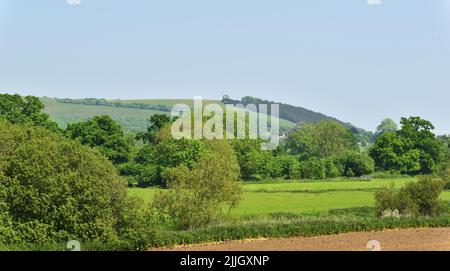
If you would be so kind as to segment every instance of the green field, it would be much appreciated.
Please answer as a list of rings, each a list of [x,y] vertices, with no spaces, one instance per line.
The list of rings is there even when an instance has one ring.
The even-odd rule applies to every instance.
[[[155,114],[170,114],[166,112],[155,110],[130,108],[94,105],[74,104],[58,102],[57,100],[50,98],[41,98],[41,100],[45,106],[45,113],[49,114],[51,119],[59,124],[59,126],[65,128],[68,124],[89,119],[95,116],[108,115],[128,130],[132,132],[144,131],[148,125],[148,119]],[[145,99],[143,100],[120,100],[123,104],[132,103],[155,105],[165,105],[169,107],[172,107],[177,104],[182,103],[193,107],[193,100],[183,99]],[[289,131],[296,125],[289,121],[280,118],[280,128],[281,132]],[[224,105],[220,102],[211,100],[204,100],[203,105],[215,102]]]
[[[42,100],[45,105],[45,112],[50,115],[50,117],[53,121],[57,122],[59,126],[65,128],[67,124],[89,119],[95,116],[108,115],[113,119],[117,121],[130,131],[135,132],[144,130],[148,124],[148,120],[150,116],[155,114],[168,113],[155,110],[146,110],[130,108],[124,108],[105,106],[86,105],[78,104],[73,104],[57,102],[56,100],[47,98],[42,98]]]
[[[374,202],[374,191],[382,187],[394,184],[397,189],[409,182],[416,180],[415,178],[402,178],[400,179],[386,179],[367,181],[322,181],[300,182],[266,183],[256,184],[257,183],[243,184],[244,190],[243,200],[237,208],[233,210],[231,214],[238,217],[257,216],[262,216],[280,213],[286,213],[298,215],[310,215],[325,212],[332,209],[339,209],[356,207],[373,206]],[[130,188],[129,193],[143,198],[146,202],[150,202],[156,190],[153,188],[148,189]],[[446,200],[450,200],[450,191],[447,191],[442,194],[442,199]]]

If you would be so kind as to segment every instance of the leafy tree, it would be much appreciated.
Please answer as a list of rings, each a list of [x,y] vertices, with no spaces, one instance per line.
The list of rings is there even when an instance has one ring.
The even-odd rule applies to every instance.
[[[174,223],[183,229],[205,226],[223,215],[223,206],[225,204],[232,208],[239,202],[242,191],[239,181],[239,167],[233,149],[227,141],[223,140],[205,141],[206,151],[201,154],[197,163],[190,169],[184,164],[172,169],[165,171],[165,177],[168,181],[168,186],[171,190],[161,191],[155,195],[153,205],[162,217],[168,217]]]
[[[141,132],[136,135],[137,140],[141,140],[145,143],[155,143],[156,138],[155,137],[156,133],[162,129],[166,124],[171,122],[171,119],[169,115],[163,114],[156,114],[152,116],[151,116],[149,120],[149,126],[148,126],[146,131],[145,132]]]
[[[242,139],[244,140],[233,140],[232,144],[235,151],[240,168],[241,176],[244,180],[257,179],[263,178],[266,173],[265,167],[268,161],[272,155],[271,152],[261,150],[260,141],[258,140]]]
[[[134,161],[118,165],[120,175],[126,177],[128,182],[128,186],[132,187],[136,185],[140,187],[146,187],[154,185],[157,185],[159,175],[158,167],[152,164],[146,165],[141,164]]]
[[[352,152],[348,152],[335,159],[340,165],[342,171],[343,176],[350,177],[358,177],[370,174],[374,172],[375,167],[373,159],[365,153]]]
[[[386,133],[377,138],[375,143],[370,150],[370,155],[375,161],[376,167],[381,170],[395,170],[402,173],[415,174],[428,174],[433,172],[440,161],[442,157],[442,148],[432,131],[434,127],[430,122],[417,117],[401,118],[402,128],[395,132]]]
[[[343,153],[348,150],[356,150],[356,141],[351,131],[335,121],[323,121],[316,124],[305,124],[296,132],[289,135],[287,139],[287,146],[293,154],[298,154],[306,158],[312,157],[323,158],[336,156]]]
[[[323,160],[324,166],[325,164],[326,176],[328,178],[335,178],[343,175],[345,169],[344,168],[340,162],[337,162],[335,158],[327,158]]]
[[[323,160],[319,159],[315,157],[313,157],[309,159],[304,161],[301,161],[300,166],[300,173],[302,178],[307,179],[325,179],[326,177],[326,166]]]
[[[104,155],[114,163],[117,164],[128,162],[131,157],[133,149],[133,144],[132,139],[126,136],[121,126],[108,116],[95,116],[93,119],[68,125],[66,133],[69,138],[80,141],[83,145],[87,145],[97,149]]]
[[[137,242],[148,241],[145,236],[151,236],[151,229],[146,223],[150,221],[144,215],[145,211],[142,207],[142,201],[128,197],[124,180],[117,175],[116,170],[108,160],[95,151],[74,141],[66,139],[45,129],[36,127],[11,125],[0,121],[0,218],[2,222],[0,229],[0,244],[15,244],[63,242],[71,239],[104,242],[116,242],[128,237],[132,243]],[[130,239],[139,232],[141,239]]]
[[[173,139],[170,133],[170,126],[167,122],[161,129],[153,132],[153,138],[152,143],[147,143],[138,149],[137,153],[132,161],[121,169],[121,172],[128,176],[131,182],[137,182],[140,186],[159,185],[166,185],[163,176],[163,172],[167,169],[178,167],[182,164],[192,169],[195,164],[204,150],[204,142],[200,140],[177,139]],[[127,172],[127,169],[134,169]]]
[[[396,122],[395,124],[395,121],[389,118],[387,118],[383,120],[377,128],[376,130],[375,137],[376,138],[386,133],[395,132],[398,130],[398,126]]]
[[[13,95],[7,94],[0,94],[0,119],[3,119],[13,124],[29,124],[37,126],[41,126],[53,131],[60,131],[56,123],[50,120],[48,115],[42,112],[45,107],[43,103],[37,97],[31,96],[27,96],[23,97],[17,94]]]

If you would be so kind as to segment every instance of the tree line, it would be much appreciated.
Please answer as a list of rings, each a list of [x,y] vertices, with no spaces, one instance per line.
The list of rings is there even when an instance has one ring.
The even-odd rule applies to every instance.
[[[170,112],[171,109],[168,106],[159,104],[155,105],[135,102],[129,102],[125,103],[119,100],[110,100],[93,98],[77,99],[73,99],[65,98],[63,99],[57,99],[55,100],[62,103],[77,104],[90,105],[115,107],[128,108],[140,109],[149,110],[156,110],[166,112]]]
[[[258,140],[229,140],[239,165],[240,176],[242,180],[259,180],[271,178],[298,179],[319,179],[341,177],[359,177],[372,174],[377,171],[386,172],[393,174],[407,174],[412,175],[433,173],[448,160],[449,139],[445,136],[437,137],[433,132],[434,127],[432,123],[419,117],[401,118],[399,129],[392,119],[384,119],[374,134],[375,142],[368,148],[362,148],[352,130],[337,121],[325,120],[314,123],[300,123],[285,139],[275,151],[262,151]],[[138,186],[167,185],[163,175],[166,170],[183,165],[193,168],[204,148],[204,142],[200,140],[175,140],[170,137],[170,128],[171,118],[163,114],[157,114],[150,117],[147,129],[136,134],[126,133],[122,127],[108,116],[98,116],[86,121],[70,124],[64,129],[58,128],[43,111],[43,104],[35,97],[21,97],[17,95],[2,95],[0,115],[11,123],[22,124],[28,122],[38,126],[43,126],[53,131],[57,131],[66,137],[98,150],[114,164],[120,174],[126,178],[130,186]]]

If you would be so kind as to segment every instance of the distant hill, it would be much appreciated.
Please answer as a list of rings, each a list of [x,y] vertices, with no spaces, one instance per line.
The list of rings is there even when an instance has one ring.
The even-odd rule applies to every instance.
[[[226,96],[221,100],[225,104],[242,104],[245,106],[249,104],[253,104],[257,105],[262,104],[279,104],[279,116],[280,118],[297,124],[302,123],[316,123],[325,120],[329,120],[336,121],[340,123],[350,129],[357,138],[357,140],[363,144],[366,144],[372,141],[373,137],[373,134],[355,126],[349,123],[344,122],[335,118],[298,106],[270,101],[248,96],[244,97],[240,100],[234,100]],[[270,107],[268,107],[268,112],[270,115]]]
[[[222,99],[222,102],[226,104],[237,104],[241,103],[245,106],[249,104],[253,104],[257,105],[262,104],[279,104],[280,114],[280,118],[290,121],[294,123],[302,123],[300,122],[315,123],[324,120],[332,120],[344,123],[336,119],[325,115],[302,107],[270,101],[248,96],[246,96],[239,100],[234,100],[226,97]],[[270,112],[270,106],[269,109],[269,114]]]
[[[132,132],[136,132],[145,130],[148,124],[148,119],[155,114],[170,114],[171,109],[174,105],[182,103],[193,107],[193,100],[189,99],[147,99],[125,100],[113,100],[89,98],[83,99],[63,99],[43,97],[41,99],[45,106],[45,110],[56,123],[65,128],[67,124],[89,119],[95,116],[102,115],[109,115],[115,120],[122,124],[125,128]],[[297,106],[286,104],[280,104],[280,129],[282,133],[286,133],[295,128],[297,124],[302,122],[315,123],[324,120],[333,120],[341,123],[350,129],[356,136],[359,142],[365,144],[371,141],[372,137],[371,133],[344,122],[332,117]],[[223,106],[226,104],[236,104],[241,103],[245,105],[252,103],[257,105],[262,104],[270,104],[274,102],[248,96],[238,100],[234,100],[229,98],[225,98],[221,101],[211,100],[203,100],[204,105],[211,103],[217,103]]]

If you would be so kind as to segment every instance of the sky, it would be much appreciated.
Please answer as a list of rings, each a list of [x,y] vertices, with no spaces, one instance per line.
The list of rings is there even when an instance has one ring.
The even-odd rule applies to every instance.
[[[224,93],[236,98],[251,96],[302,106],[337,118],[373,131],[383,118],[389,117],[397,121],[403,116],[418,115],[433,122],[439,134],[450,133],[450,0],[383,0],[377,5],[367,3],[375,0],[101,0],[0,0],[0,93],[19,93],[25,95],[78,98],[90,97],[103,98],[191,98],[198,96],[219,100]]]

